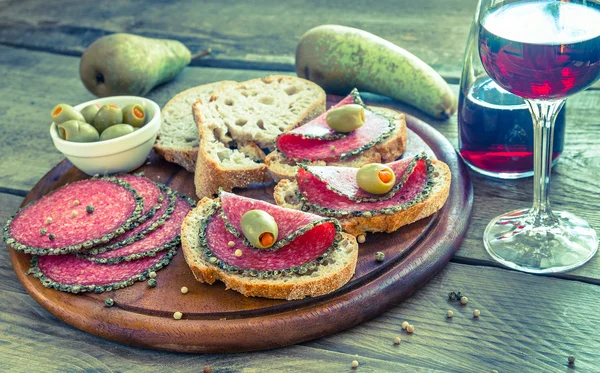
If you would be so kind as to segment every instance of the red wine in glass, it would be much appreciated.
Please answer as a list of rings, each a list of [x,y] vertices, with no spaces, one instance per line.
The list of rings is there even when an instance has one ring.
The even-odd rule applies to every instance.
[[[498,86],[488,76],[482,76],[475,81],[468,91],[459,93],[459,110],[458,114],[459,128],[459,151],[463,159],[472,167],[484,174],[509,178],[533,175],[533,125],[530,113],[526,104],[521,98],[511,94]],[[557,159],[563,150],[565,131],[565,107],[563,107],[557,117],[555,124],[553,146],[553,159]]]
[[[518,96],[529,99],[560,99],[585,89],[600,77],[600,4],[588,1],[583,5],[579,2],[537,1],[539,2],[517,2],[490,9],[480,23],[479,36],[479,51],[483,66],[492,79],[506,90]],[[516,23],[521,27],[510,27]]]

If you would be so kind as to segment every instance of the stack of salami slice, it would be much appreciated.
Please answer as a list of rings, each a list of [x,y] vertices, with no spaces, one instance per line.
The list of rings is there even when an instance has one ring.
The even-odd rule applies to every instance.
[[[96,293],[119,289],[147,279],[150,272],[159,270],[168,264],[179,248],[181,223],[187,214],[195,205],[193,201],[163,185],[157,184],[142,176],[130,175],[121,175],[116,177],[95,178],[76,182],[58,189],[20,210],[4,227],[3,235],[6,243],[17,251],[32,254],[30,273],[41,281],[44,286],[62,291],[76,293],[92,291]]]

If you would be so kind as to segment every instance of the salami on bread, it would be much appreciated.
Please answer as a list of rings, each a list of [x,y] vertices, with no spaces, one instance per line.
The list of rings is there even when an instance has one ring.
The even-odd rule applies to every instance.
[[[283,207],[313,212],[322,216],[338,218],[345,232],[356,236],[370,232],[393,232],[401,227],[431,215],[440,209],[447,200],[451,179],[450,171],[447,165],[441,161],[430,159],[423,154],[410,159],[401,160],[386,164],[396,173],[396,185],[385,195],[372,195],[359,188],[356,182],[357,168],[306,166],[300,169],[294,181],[283,180],[275,187],[274,196],[276,203]]]
[[[227,287],[248,296],[255,296],[279,299],[301,299],[308,296],[317,296],[331,292],[345,284],[354,274],[357,259],[358,247],[355,238],[342,232],[337,221],[298,211],[292,211],[261,201],[222,192],[216,200],[204,198],[184,220],[181,233],[184,256],[198,281],[211,284],[218,280],[222,281]],[[250,210],[265,211],[273,217],[279,228],[279,236],[269,250],[254,248],[240,232],[241,217]]]

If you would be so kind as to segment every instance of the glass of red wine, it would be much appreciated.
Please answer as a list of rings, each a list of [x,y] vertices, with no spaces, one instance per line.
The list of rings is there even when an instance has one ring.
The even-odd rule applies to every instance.
[[[488,225],[484,233],[485,248],[494,259],[508,267],[530,273],[552,273],[568,271],[584,264],[597,252],[599,238],[586,221],[568,212],[551,210],[548,196],[555,120],[567,97],[584,90],[600,78],[600,0],[480,0],[476,17],[479,21],[479,53],[483,66],[490,78],[505,90],[524,99],[532,116],[534,129],[534,199],[532,208],[508,212],[493,219]]]

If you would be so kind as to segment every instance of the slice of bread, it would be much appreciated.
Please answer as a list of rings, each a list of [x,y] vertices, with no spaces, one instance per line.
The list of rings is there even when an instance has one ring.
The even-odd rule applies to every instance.
[[[450,170],[446,164],[438,160],[432,160],[434,180],[434,185],[426,199],[405,210],[402,210],[392,215],[377,215],[370,217],[343,217],[338,219],[344,231],[355,236],[364,235],[368,232],[384,232],[389,233],[395,231],[401,227],[409,224],[429,216],[442,208],[448,198],[451,181],[451,174]],[[303,205],[297,196],[298,188],[296,181],[286,180],[281,180],[275,188],[274,195],[275,200],[278,206],[300,210]]]
[[[157,153],[168,161],[175,163],[180,165],[190,172],[194,172],[199,145],[199,138],[198,129],[193,117],[192,105],[199,99],[205,102],[208,102],[213,93],[224,86],[236,84],[234,81],[221,81],[219,82],[202,85],[183,91],[172,98],[164,107],[161,112],[162,120],[161,127],[154,148]]]
[[[211,196],[217,193],[220,187],[226,191],[230,191],[235,187],[245,187],[272,182],[264,163],[265,155],[262,149],[273,150],[278,134],[304,124],[324,112],[326,96],[324,91],[318,86],[310,81],[290,76],[269,76],[264,78],[225,86],[213,94],[210,102],[198,101],[193,105],[194,118],[202,138],[196,164],[195,179],[196,193],[199,198]]]
[[[197,207],[189,213],[183,222],[181,232],[181,242],[185,259],[197,280],[204,283],[212,284],[217,280],[222,281],[228,289],[232,289],[239,292],[245,296],[250,296],[292,300],[318,296],[332,292],[347,283],[354,274],[358,255],[358,245],[355,238],[350,235],[344,233],[338,248],[328,257],[326,266],[319,266],[318,270],[309,275],[300,275],[296,274],[278,278],[267,278],[249,277],[223,271],[217,266],[206,261],[202,250],[200,246],[198,233],[203,219],[207,214],[214,201],[208,198],[204,198],[199,202]]]
[[[329,162],[321,161],[315,161],[308,164],[312,165],[323,165],[353,167],[360,167],[369,163],[388,163],[393,161],[400,157],[404,152],[408,136],[404,112],[403,113],[387,108],[373,106],[368,108],[372,111],[394,118],[395,130],[389,138],[358,155],[349,159],[342,161]],[[268,170],[272,178],[277,182],[284,179],[293,180],[298,170],[298,166],[293,160],[285,159],[279,151],[274,151],[267,156],[265,160]]]

